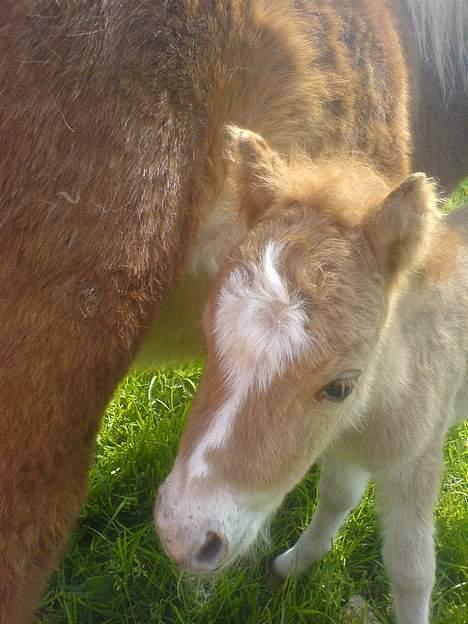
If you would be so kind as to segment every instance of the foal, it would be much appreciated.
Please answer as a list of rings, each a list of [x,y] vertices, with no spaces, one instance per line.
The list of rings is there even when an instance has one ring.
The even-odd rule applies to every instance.
[[[297,158],[287,165],[258,135],[240,131],[235,138],[238,162],[237,181],[241,206],[247,214],[253,230],[232,253],[220,274],[204,315],[207,352],[206,367],[172,472],[161,489],[155,517],[163,545],[180,566],[195,572],[210,572],[226,566],[250,546],[262,525],[317,458],[321,457],[320,501],[312,523],[293,548],[276,558],[273,569],[281,577],[301,574],[330,548],[334,536],[351,509],[358,503],[370,477],[376,480],[382,503],[385,566],[392,583],[398,624],[427,624],[435,567],[432,514],[439,488],[444,435],[467,403],[466,369],[468,349],[468,210],[441,219],[432,185],[422,173],[411,175],[394,190],[366,164],[325,162],[313,165]]]

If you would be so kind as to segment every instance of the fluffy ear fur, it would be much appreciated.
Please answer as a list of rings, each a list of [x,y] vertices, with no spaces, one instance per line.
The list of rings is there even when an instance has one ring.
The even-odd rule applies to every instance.
[[[234,176],[237,187],[240,203],[240,210],[246,214],[248,227],[253,226],[269,206],[275,201],[275,185],[274,181],[283,168],[283,163],[280,157],[267,143],[261,136],[251,131],[238,128],[230,125],[226,130],[227,141],[231,158],[234,162]]]
[[[367,236],[375,252],[381,273],[387,282],[391,282],[403,272],[417,267],[424,257],[433,228],[438,218],[437,201],[433,183],[429,181],[423,173],[414,173],[407,178],[383,200],[364,225]]]

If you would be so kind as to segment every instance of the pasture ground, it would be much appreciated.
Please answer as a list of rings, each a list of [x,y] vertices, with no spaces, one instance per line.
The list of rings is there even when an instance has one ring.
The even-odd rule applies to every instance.
[[[357,594],[367,599],[378,621],[387,624],[391,622],[390,586],[384,572],[380,554],[381,541],[372,485],[337,537],[334,549],[299,582],[289,582],[275,592],[269,587],[269,564],[272,557],[294,542],[310,520],[317,498],[318,467],[314,469],[288,497],[271,526],[271,544],[213,582],[201,582],[182,575],[162,552],[153,530],[152,513],[154,493],[169,471],[176,452],[179,435],[201,372],[201,364],[177,370],[149,371],[128,377],[122,382],[106,412],[97,444],[95,463],[90,475],[88,500],[59,571],[51,579],[40,618],[42,624],[339,624],[342,620],[343,609],[350,597]],[[445,471],[439,504],[436,511],[437,541],[437,577],[433,600],[433,624],[467,624],[468,615],[468,423],[452,431],[445,448]],[[447,202],[447,210],[468,199],[468,182]]]

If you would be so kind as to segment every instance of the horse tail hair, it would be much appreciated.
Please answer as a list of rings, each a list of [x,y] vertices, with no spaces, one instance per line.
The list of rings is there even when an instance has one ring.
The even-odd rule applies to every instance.
[[[419,51],[424,63],[433,67],[439,81],[444,96],[447,100],[456,93],[468,92],[468,0],[405,0],[411,17]]]

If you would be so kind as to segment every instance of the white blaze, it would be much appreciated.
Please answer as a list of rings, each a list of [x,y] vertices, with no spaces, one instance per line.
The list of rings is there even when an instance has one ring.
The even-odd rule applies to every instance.
[[[306,329],[306,315],[303,304],[298,298],[288,292],[287,285],[278,270],[282,246],[269,241],[259,263],[242,269],[235,269],[228,275],[220,293],[214,319],[214,331],[218,360],[223,372],[228,391],[226,400],[213,418],[210,429],[195,448],[189,462],[189,476],[193,478],[205,476],[209,469],[204,456],[208,450],[222,447],[229,437],[236,414],[240,411],[252,387],[266,392],[275,378],[283,373],[287,365],[295,359],[312,343]]]

